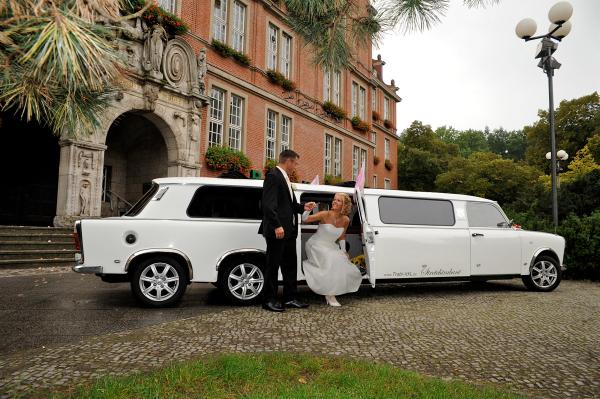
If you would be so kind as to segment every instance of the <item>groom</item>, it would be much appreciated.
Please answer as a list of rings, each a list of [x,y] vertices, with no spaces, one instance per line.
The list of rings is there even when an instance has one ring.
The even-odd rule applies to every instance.
[[[283,150],[279,156],[279,162],[277,166],[267,173],[264,180],[262,202],[263,218],[258,233],[265,237],[267,245],[263,308],[270,311],[283,312],[286,308],[305,308],[309,305],[297,300],[297,265],[296,240],[298,233],[298,214],[312,209],[317,205],[313,202],[302,205],[297,202],[288,176],[294,172],[298,164],[299,155],[291,150]],[[280,265],[284,284],[283,294],[284,298],[283,306],[277,301],[278,279],[278,272]]]

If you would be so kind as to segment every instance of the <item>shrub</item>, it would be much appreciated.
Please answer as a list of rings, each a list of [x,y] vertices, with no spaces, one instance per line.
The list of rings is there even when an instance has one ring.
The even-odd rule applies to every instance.
[[[386,159],[384,163],[385,168],[389,171],[391,171],[393,168],[393,166],[390,160],[388,159]]]
[[[380,115],[377,111],[373,110],[372,113],[372,117],[373,121],[379,121],[381,119]]]
[[[336,185],[343,182],[343,181],[342,177],[338,176],[329,175],[325,175],[324,180],[324,184],[329,185]]]
[[[267,77],[270,82],[281,86],[285,91],[291,91],[296,89],[296,84],[292,81],[279,72],[271,69],[266,72]]]
[[[373,158],[373,161],[374,165],[378,165],[380,163],[380,159],[379,157],[375,155]]]
[[[389,129],[392,129],[394,127],[392,121],[388,119],[385,119],[384,122],[384,126]]]
[[[332,102],[331,101],[327,101],[323,103],[323,110],[328,114],[338,120],[341,120],[345,118],[347,114],[346,113],[343,109]]]
[[[364,132],[368,132],[370,129],[370,125],[359,117],[355,116],[351,119],[351,123],[354,129]]]
[[[228,147],[219,146],[210,147],[206,152],[205,159],[208,168],[215,170],[224,170],[244,172],[251,168],[251,163],[245,154],[240,151],[234,150]]]
[[[211,43],[214,50],[224,57],[231,57],[240,63],[244,65],[249,66],[251,61],[247,55],[232,48],[225,43],[221,42],[217,40],[213,39]]]
[[[276,167],[278,163],[276,160],[272,159],[267,159],[267,160],[264,166],[263,171],[264,175],[266,176],[269,171]]]
[[[157,24],[160,22],[167,32],[173,35],[181,35],[186,33],[190,28],[177,16],[163,9],[157,4],[153,2],[142,15],[142,19],[150,26]],[[129,13],[134,13],[140,10],[145,6],[146,2],[145,0],[130,0],[126,11]]]

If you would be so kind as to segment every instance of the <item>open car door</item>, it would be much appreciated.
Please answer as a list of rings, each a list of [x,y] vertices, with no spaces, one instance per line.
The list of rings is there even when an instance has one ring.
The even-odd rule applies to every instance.
[[[369,281],[374,288],[376,281],[374,272],[375,258],[375,232],[368,222],[365,208],[364,193],[360,190],[355,188],[354,195],[355,200],[357,203],[357,207],[362,228],[361,231],[361,237],[363,245],[363,250]]]

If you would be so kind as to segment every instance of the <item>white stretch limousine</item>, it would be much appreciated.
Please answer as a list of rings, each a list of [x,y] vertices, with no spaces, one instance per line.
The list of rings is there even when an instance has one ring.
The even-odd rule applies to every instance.
[[[84,273],[94,273],[107,282],[130,282],[135,296],[145,304],[155,306],[168,306],[179,300],[190,282],[211,282],[218,286],[233,303],[241,304],[255,302],[263,289],[266,240],[257,233],[261,217],[262,180],[202,178],[162,178],[154,180],[152,187],[125,216],[101,219],[86,219],[76,222],[75,229],[80,251],[74,271]],[[300,202],[316,201],[319,210],[328,209],[336,192],[354,193],[357,200],[346,238],[351,256],[365,255],[367,270],[365,277],[374,287],[376,282],[405,281],[487,280],[521,277],[530,290],[551,291],[560,284],[565,240],[558,235],[514,229],[497,203],[481,198],[463,195],[370,189],[355,193],[353,188],[318,185],[296,184],[293,191]],[[302,266],[305,242],[316,230],[316,225],[302,225],[297,241],[298,259],[298,279],[303,281]]]

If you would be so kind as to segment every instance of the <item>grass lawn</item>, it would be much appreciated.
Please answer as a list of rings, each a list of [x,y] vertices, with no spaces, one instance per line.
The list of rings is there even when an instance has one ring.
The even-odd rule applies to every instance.
[[[464,383],[426,377],[388,365],[347,359],[285,353],[270,354],[232,354],[207,357],[191,362],[181,363],[149,373],[143,373],[125,377],[105,377],[87,385],[52,393],[44,392],[42,397],[63,398],[264,398],[461,398],[523,398],[492,387],[478,387]]]

